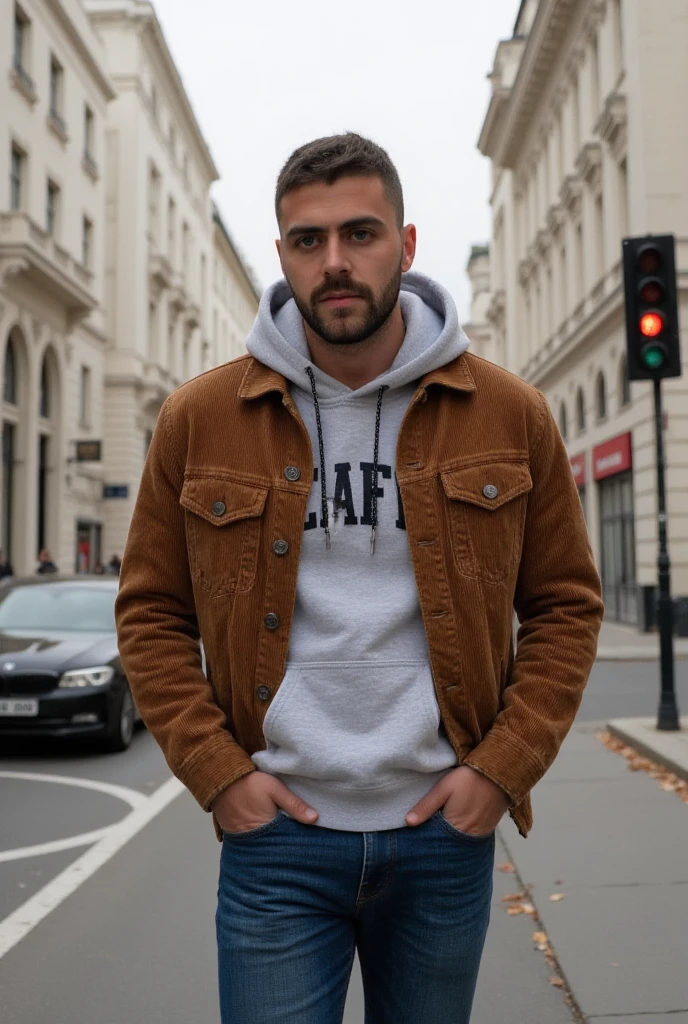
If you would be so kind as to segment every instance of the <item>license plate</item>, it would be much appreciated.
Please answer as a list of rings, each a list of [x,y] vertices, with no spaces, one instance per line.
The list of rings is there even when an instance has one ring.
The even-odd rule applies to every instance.
[[[39,704],[38,700],[32,699],[2,699],[0,702],[0,716],[11,717],[34,717],[38,715],[39,708]]]

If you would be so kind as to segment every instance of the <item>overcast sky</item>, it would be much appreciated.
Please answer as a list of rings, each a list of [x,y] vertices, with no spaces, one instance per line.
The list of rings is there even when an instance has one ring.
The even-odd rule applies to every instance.
[[[490,239],[489,164],[475,148],[490,97],[489,74],[498,40],[511,36],[520,0],[354,0],[336,4],[305,0],[154,0],[157,15],[222,178],[212,190],[233,237],[264,288],[281,274],[274,246],[276,227],[273,209],[274,181],[284,161],[296,147],[314,138],[349,130],[361,132],[387,149],[400,174],[405,195],[406,221],[418,226],[418,246],[415,268],[438,279],[455,295],[461,319],[467,320],[470,295],[465,269],[471,245]]]

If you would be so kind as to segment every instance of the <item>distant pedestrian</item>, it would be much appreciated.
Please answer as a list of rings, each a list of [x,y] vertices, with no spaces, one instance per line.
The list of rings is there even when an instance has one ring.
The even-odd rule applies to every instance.
[[[283,278],[265,292],[243,356],[195,378],[164,401],[148,454],[124,555],[116,613],[120,656],[137,706],[174,771],[212,818],[222,846],[216,919],[222,1024],[323,1024],[341,1020],[355,950],[365,979],[365,1020],[381,1024],[468,1024],[490,910],[497,825],[508,810],[523,837],[533,825],[529,793],[551,764],[574,718],[594,660],[603,612],[600,583],[565,445],[543,392],[469,350],[451,295],[440,284],[412,270],[417,228],[405,223],[401,182],[385,150],[350,132],[297,148],[280,173],[275,198]],[[520,624],[516,651],[511,630],[514,609]]]
[[[45,548],[39,553],[39,563],[36,572],[39,574],[47,574],[56,573],[59,571],[57,566],[53,561],[49,550]]]
[[[121,560],[117,554],[113,554],[113,555],[108,565],[109,572],[115,575],[119,576],[121,567]]]
[[[105,574],[105,568],[100,560],[95,564],[94,573],[100,575]]]
[[[0,579],[13,576],[14,574],[13,569],[8,559],[6,559],[3,551],[0,551]]]

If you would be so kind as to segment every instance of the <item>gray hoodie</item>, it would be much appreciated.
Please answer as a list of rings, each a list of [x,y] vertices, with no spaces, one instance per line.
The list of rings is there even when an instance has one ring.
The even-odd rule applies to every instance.
[[[390,370],[355,391],[317,369],[311,361],[303,324],[287,283],[282,279],[265,292],[246,347],[255,358],[287,377],[293,398],[310,435],[315,465],[299,565],[296,598],[285,676],[264,720],[265,749],[252,755],[257,768],[275,775],[320,813],[317,825],[341,830],[372,831],[405,826],[405,814],[457,761],[441,724],[395,471],[398,430],[420,377],[460,356],[468,347],[452,298],[441,286],[419,273],[403,275],[399,301],[407,333]],[[322,467],[326,478],[327,523],[323,509]],[[317,395],[321,426],[318,432],[313,384]],[[371,553],[372,525],[377,539]],[[332,544],[326,547],[326,524]],[[374,458],[376,438],[379,443],[378,459]]]

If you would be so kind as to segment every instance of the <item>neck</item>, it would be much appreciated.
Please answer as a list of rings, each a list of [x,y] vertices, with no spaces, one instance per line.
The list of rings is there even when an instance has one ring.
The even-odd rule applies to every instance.
[[[334,345],[326,341],[318,335],[304,321],[304,327],[312,361],[316,367],[352,390],[356,390],[378,377],[391,367],[403,343],[406,329],[398,301],[389,318],[381,328],[368,338],[359,343]]]

